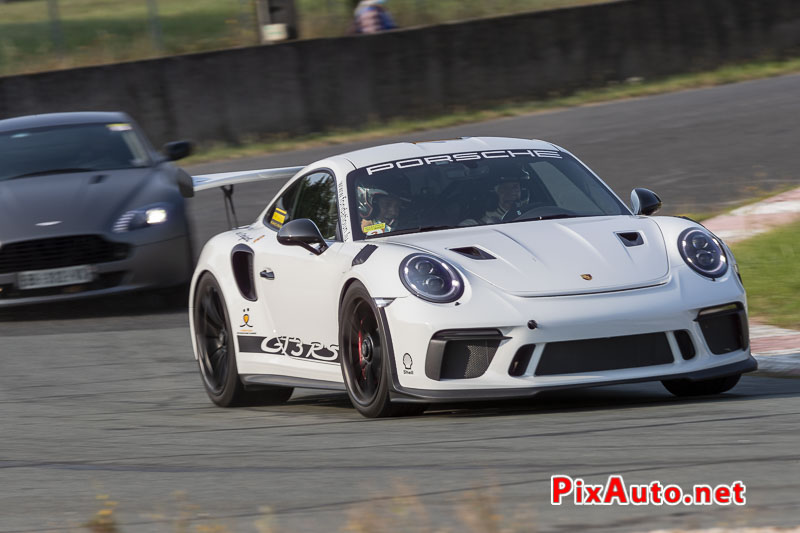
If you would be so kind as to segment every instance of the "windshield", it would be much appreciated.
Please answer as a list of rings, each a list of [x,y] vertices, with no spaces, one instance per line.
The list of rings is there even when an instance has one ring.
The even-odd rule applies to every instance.
[[[85,124],[0,132],[0,181],[18,178],[59,173],[135,168],[150,165],[150,159],[143,144],[131,125],[126,123],[116,124]]]
[[[568,154],[553,150],[523,150],[516,149],[451,154],[382,163],[354,170],[348,176],[350,211],[359,215],[352,218],[355,240],[383,235],[427,231],[457,227],[499,224],[548,219],[630,214],[624,205],[584,166]]]

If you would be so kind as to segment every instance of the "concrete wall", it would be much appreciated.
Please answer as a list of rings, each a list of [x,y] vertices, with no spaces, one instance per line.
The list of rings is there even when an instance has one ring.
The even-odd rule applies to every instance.
[[[406,30],[377,35],[303,41],[40,74],[0,78],[0,118],[43,112],[77,110],[125,110],[134,116],[158,143],[179,138],[233,142],[280,132],[295,134],[362,125],[369,121],[401,116],[415,116],[501,101],[525,100],[634,77],[650,78],[675,73],[706,69],[731,61],[759,58],[777,58],[800,53],[800,0],[623,0],[599,5]]]

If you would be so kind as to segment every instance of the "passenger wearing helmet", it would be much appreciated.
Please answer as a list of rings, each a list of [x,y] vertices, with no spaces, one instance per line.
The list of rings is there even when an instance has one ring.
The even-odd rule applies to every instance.
[[[402,205],[402,199],[382,189],[362,187],[358,186],[358,192],[359,214],[361,218],[361,227],[364,234],[369,235],[374,235],[389,232],[397,228],[397,221]]]
[[[521,205],[528,202],[523,200],[523,192],[522,183],[529,179],[529,175],[516,165],[506,165],[495,179],[495,185],[491,191],[495,194],[489,194],[493,198],[488,208],[479,219],[469,218],[463,221],[458,225],[465,226],[484,224],[493,224],[501,222],[510,211],[521,214]]]

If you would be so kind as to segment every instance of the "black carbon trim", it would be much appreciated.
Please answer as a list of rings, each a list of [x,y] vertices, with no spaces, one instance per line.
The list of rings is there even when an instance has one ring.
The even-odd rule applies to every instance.
[[[327,381],[303,378],[284,376],[261,374],[256,374],[252,375],[240,375],[240,378],[246,389],[257,389],[261,386],[275,386],[318,389],[330,390],[346,392],[344,383],[331,382]]]
[[[371,255],[377,248],[377,246],[372,244],[368,244],[362,248],[352,261],[351,267],[365,263]]]
[[[662,375],[642,378],[609,381],[588,384],[584,383],[554,386],[549,386],[509,389],[495,389],[431,390],[404,388],[395,382],[395,389],[392,393],[392,401],[415,403],[432,403],[461,402],[532,397],[541,392],[550,391],[599,387],[603,386],[675,379],[687,379],[691,381],[699,381],[755,371],[758,366],[757,361],[750,355],[746,360],[735,363],[688,373]]]

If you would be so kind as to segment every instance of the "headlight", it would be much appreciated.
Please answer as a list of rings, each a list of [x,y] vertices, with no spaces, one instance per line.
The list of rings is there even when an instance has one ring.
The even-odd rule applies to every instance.
[[[121,216],[116,222],[113,227],[113,232],[120,233],[164,223],[168,218],[168,212],[165,206],[156,205],[154,206],[149,206],[134,210],[128,211]]]
[[[681,233],[678,240],[678,247],[683,258],[690,267],[701,275],[711,278],[718,278],[725,274],[728,268],[728,261],[720,242],[715,237],[705,230],[697,228],[689,228]]]
[[[455,301],[464,293],[464,283],[461,277],[453,267],[439,258],[426,254],[412,254],[404,259],[400,265],[400,278],[405,287],[419,298],[436,303],[447,303]]]

